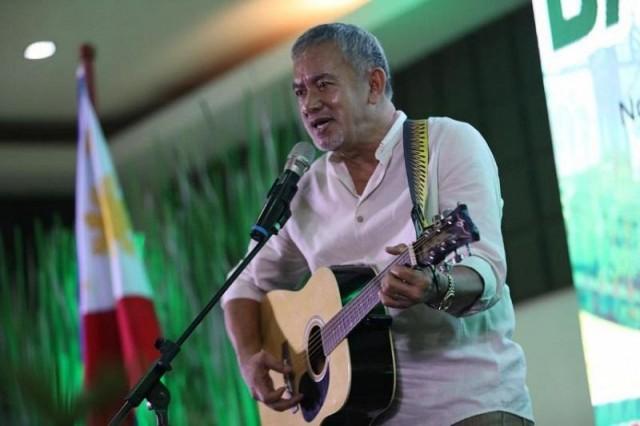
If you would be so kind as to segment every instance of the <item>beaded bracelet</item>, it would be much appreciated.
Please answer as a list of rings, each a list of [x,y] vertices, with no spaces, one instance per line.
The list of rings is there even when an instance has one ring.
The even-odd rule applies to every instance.
[[[438,310],[447,311],[451,306],[453,302],[453,299],[455,295],[455,283],[453,277],[450,272],[446,272],[447,282],[447,289],[445,294],[438,307]]]
[[[447,288],[445,293],[440,300],[436,303],[429,301],[425,302],[428,306],[434,309],[441,311],[448,311],[452,304],[455,293],[455,282],[452,276],[448,270],[442,273],[447,277]],[[437,272],[436,268],[430,265],[429,268],[432,274],[432,282],[435,286],[438,297],[442,294],[440,290],[439,281],[437,276]]]

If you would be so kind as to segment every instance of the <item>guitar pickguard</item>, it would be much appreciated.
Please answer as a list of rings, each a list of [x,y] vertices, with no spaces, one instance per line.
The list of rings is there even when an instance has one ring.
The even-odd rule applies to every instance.
[[[311,422],[317,415],[324,404],[329,389],[330,371],[330,366],[327,366],[326,371],[320,381],[316,382],[312,378],[307,372],[302,375],[299,385],[300,391],[304,396],[304,397],[300,404],[300,407],[302,411],[303,417],[307,422]]]

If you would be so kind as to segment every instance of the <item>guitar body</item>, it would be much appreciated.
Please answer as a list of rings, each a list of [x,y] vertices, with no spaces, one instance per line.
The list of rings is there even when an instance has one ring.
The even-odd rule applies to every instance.
[[[319,268],[300,291],[273,291],[268,293],[261,305],[263,348],[285,364],[291,366],[292,372],[285,375],[271,371],[270,375],[276,388],[284,386],[290,395],[300,393],[304,395],[299,405],[286,412],[276,412],[259,402],[259,411],[263,425],[368,425],[392,404],[395,393],[396,373],[393,347],[389,327],[391,322],[380,303],[378,295],[385,273],[395,264],[417,267],[441,267],[448,270],[449,265],[444,263],[447,256],[456,250],[478,240],[480,236],[468,213],[467,205],[459,204],[453,211],[445,212],[399,255],[379,274],[369,267],[359,266],[336,266],[329,268]]]
[[[277,290],[268,293],[261,305],[263,348],[293,368],[293,373],[285,378],[283,374],[271,371],[275,388],[286,386],[290,389],[304,394],[303,400],[298,407],[282,412],[275,411],[259,402],[259,413],[263,425],[368,425],[391,404],[395,393],[395,363],[391,336],[389,331],[390,319],[380,304],[325,358],[320,333],[325,324],[338,313],[353,295],[376,274],[371,268],[360,266],[340,266],[329,268],[321,268],[315,272],[304,287],[298,291]]]

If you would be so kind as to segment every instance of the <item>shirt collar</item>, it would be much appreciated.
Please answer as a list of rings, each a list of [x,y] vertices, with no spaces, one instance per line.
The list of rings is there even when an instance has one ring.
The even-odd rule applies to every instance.
[[[375,154],[376,159],[381,163],[386,163],[389,159],[395,145],[401,140],[403,124],[407,118],[406,114],[399,110],[395,112],[395,118],[393,123],[387,133],[383,138]]]

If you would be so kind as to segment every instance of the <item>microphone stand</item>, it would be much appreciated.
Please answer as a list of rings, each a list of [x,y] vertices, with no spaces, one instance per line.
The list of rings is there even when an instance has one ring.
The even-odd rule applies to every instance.
[[[273,184],[267,196],[267,201],[256,223],[251,230],[251,238],[258,242],[235,269],[222,286],[187,328],[175,343],[169,340],[160,338],[155,342],[155,347],[160,351],[161,355],[138,382],[127,396],[125,402],[109,423],[109,426],[119,426],[131,410],[139,405],[143,399],[147,399],[149,408],[155,412],[158,426],[168,426],[168,407],[170,400],[170,394],[168,389],[160,380],[164,374],[172,369],[171,363],[180,350],[182,345],[222,296],[257,253],[266,243],[272,235],[276,234],[290,217],[291,213],[289,205],[298,188],[297,183],[301,176],[309,167],[314,155],[312,146],[307,142],[299,142],[293,148],[287,160],[285,170]]]
[[[164,374],[172,369],[171,363],[180,350],[182,345],[222,296],[257,253],[266,244],[272,233],[262,234],[262,238],[258,239],[256,245],[235,269],[222,286],[215,294],[207,304],[191,323],[175,343],[167,339],[159,338],[155,343],[155,347],[160,351],[161,355],[138,382],[127,396],[125,402],[109,422],[109,426],[117,426],[122,423],[130,411],[141,403],[143,399],[147,399],[149,408],[155,412],[158,426],[168,426],[168,407],[170,400],[170,394],[168,389],[160,380]]]

